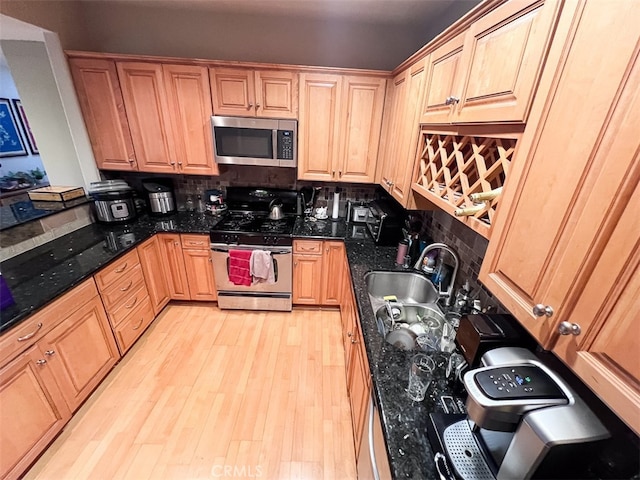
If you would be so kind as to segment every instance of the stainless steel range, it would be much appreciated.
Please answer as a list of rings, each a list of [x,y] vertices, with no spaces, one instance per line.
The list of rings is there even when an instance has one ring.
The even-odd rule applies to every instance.
[[[292,235],[300,204],[297,191],[274,189],[262,189],[239,187],[228,187],[226,201],[229,211],[210,233],[213,266],[218,296],[218,306],[223,309],[275,310],[290,311],[292,307]],[[279,219],[272,219],[275,210]],[[281,205],[279,209],[274,208]]]

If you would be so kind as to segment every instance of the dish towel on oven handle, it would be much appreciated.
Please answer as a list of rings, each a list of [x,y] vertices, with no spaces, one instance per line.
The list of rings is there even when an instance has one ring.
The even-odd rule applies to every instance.
[[[229,250],[229,263],[228,272],[229,280],[235,285],[252,286],[252,281],[250,267],[252,251],[248,250]]]
[[[258,283],[275,284],[275,277],[273,261],[270,251],[256,249],[252,251],[250,261],[250,272],[254,280],[254,283]]]

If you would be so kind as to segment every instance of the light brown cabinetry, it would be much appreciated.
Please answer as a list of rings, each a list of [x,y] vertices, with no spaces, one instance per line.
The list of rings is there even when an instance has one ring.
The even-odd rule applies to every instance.
[[[151,323],[155,317],[154,309],[150,301],[142,270],[136,250],[132,250],[96,274],[95,278],[113,330],[120,351],[123,355],[142,334]]]
[[[137,164],[120,86],[114,60],[83,58],[69,58],[69,64],[78,98],[90,139],[96,162],[99,169],[112,170],[137,170]]]
[[[633,310],[637,281],[639,227],[637,213],[640,166],[638,132],[640,128],[640,73],[637,44],[640,38],[636,25],[640,19],[638,10],[629,5],[605,1],[582,3],[574,9],[564,9],[559,26],[568,30],[568,41],[553,46],[549,54],[562,58],[558,66],[543,73],[540,90],[548,93],[534,102],[530,123],[524,133],[513,163],[512,178],[505,187],[502,205],[512,207],[499,212],[479,278],[546,348],[552,348],[625,420],[638,432],[637,408],[640,403],[640,381],[638,369],[625,352],[638,350],[638,316]],[[615,46],[615,55],[610,54],[611,45]]]
[[[218,115],[267,117],[272,118],[297,118],[298,112],[298,76],[296,72],[281,70],[258,70],[242,68],[234,68],[216,67],[210,69],[211,87],[211,96],[213,100],[213,114]]]
[[[163,268],[164,259],[161,253],[158,234],[153,236],[136,248],[143,273],[150,301],[155,315],[159,313],[170,300],[169,286]]]
[[[203,235],[181,234],[181,240],[182,248],[189,289],[190,299],[202,301],[213,301],[217,300],[217,294],[213,271],[209,238],[207,235]]]
[[[303,73],[300,79],[300,114],[298,142],[298,178],[308,180],[370,183],[374,181],[380,136],[386,82],[384,78],[307,73]]]
[[[0,339],[3,354],[0,366],[0,403],[2,410],[0,473],[3,478],[18,478],[69,420],[71,414],[99,383],[120,357],[94,282],[91,278],[34,315],[21,326],[6,333]]]
[[[293,304],[324,305],[340,305],[342,298],[342,273],[344,250],[344,245],[342,241],[294,240],[293,255],[294,264],[293,275]]]
[[[182,248],[179,234],[160,233],[158,237],[163,262],[162,266],[167,280],[171,299],[180,300],[189,300],[189,290],[186,269],[182,252]]]
[[[405,207],[409,204],[411,189],[411,183],[416,157],[417,142],[419,131],[418,118],[424,90],[424,80],[427,62],[423,59],[417,62],[399,74],[393,79],[391,97],[387,104],[391,116],[384,144],[384,153],[381,157],[381,174],[380,183],[399,203]]]
[[[421,118],[421,123],[525,122],[529,111],[562,2],[535,0],[505,2],[473,22],[467,31],[453,38],[431,53],[431,66],[427,84],[427,92]]]

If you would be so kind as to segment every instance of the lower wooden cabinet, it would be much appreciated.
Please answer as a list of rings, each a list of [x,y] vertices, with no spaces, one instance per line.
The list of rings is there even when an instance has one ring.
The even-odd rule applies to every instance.
[[[178,300],[189,300],[189,292],[186,269],[182,252],[182,248],[179,234],[162,233],[158,235],[161,253],[163,260],[162,266],[167,280],[171,299]]]
[[[153,310],[156,315],[164,308],[171,298],[169,290],[169,285],[163,269],[163,258],[160,247],[160,242],[157,234],[153,236],[137,247],[138,254],[150,300]]]
[[[0,478],[19,478],[31,463],[61,430],[72,414],[106,375],[119,358],[118,351],[93,279],[82,284],[33,316],[35,321],[56,316],[61,319],[40,337],[34,335],[25,342],[20,351],[0,365],[0,408],[2,415],[0,433]],[[13,336],[10,330],[0,340]]]
[[[340,305],[342,300],[342,278],[344,251],[344,243],[340,241],[296,240],[294,244],[293,253],[294,266],[293,275],[293,304],[319,305]]]
[[[202,235],[182,234],[181,241],[184,261],[187,277],[190,299],[201,301],[213,301],[217,300],[217,293],[213,271],[209,238],[207,235]]]

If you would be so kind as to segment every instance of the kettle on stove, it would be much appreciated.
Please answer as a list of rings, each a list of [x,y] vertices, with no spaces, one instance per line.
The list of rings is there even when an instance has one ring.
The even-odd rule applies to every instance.
[[[269,204],[269,208],[270,212],[269,215],[269,219],[274,220],[280,220],[284,218],[283,205],[282,199],[276,196]]]

